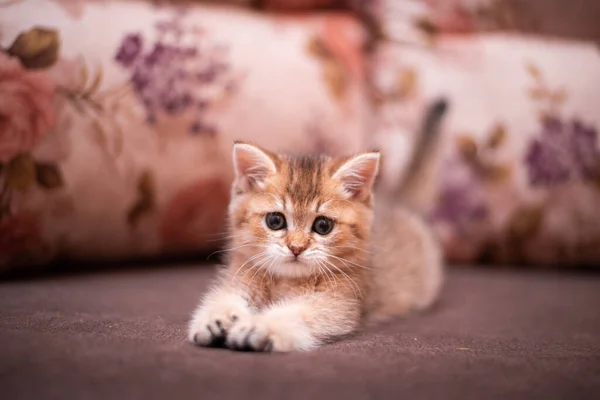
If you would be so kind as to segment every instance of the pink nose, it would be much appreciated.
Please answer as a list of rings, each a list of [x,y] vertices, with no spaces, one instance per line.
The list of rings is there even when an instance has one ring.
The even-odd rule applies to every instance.
[[[294,255],[296,257],[302,253],[305,249],[305,247],[295,246],[288,246],[291,251]]]

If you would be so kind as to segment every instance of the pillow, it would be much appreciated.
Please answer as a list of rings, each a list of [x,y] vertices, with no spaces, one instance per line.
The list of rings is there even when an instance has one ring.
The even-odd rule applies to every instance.
[[[405,160],[411,146],[398,147],[397,143],[411,143],[414,139],[411,128],[420,117],[423,104],[439,96],[445,96],[450,102],[450,113],[444,124],[444,149],[442,174],[438,200],[427,212],[443,242],[449,261],[463,263],[484,262],[544,264],[596,265],[600,259],[600,215],[596,211],[600,198],[600,143],[598,137],[600,122],[600,95],[590,88],[600,87],[600,52],[593,43],[563,41],[506,34],[485,34],[453,36],[444,34],[438,37],[434,46],[406,46],[389,43],[379,45],[373,60],[373,75],[385,100],[380,109],[395,110],[387,131],[381,131],[378,137],[384,148],[394,148],[401,153],[397,159]]]
[[[1,45],[0,76],[0,263],[4,268],[45,263],[56,258],[106,260],[206,251],[218,246],[226,236],[224,219],[232,176],[231,147],[234,140],[251,141],[275,150],[353,152],[363,148],[366,115],[361,48],[364,35],[358,23],[345,14],[326,14],[293,18],[263,16],[249,11],[195,4],[157,7],[145,1],[111,2],[97,1],[79,2],[75,14],[71,1],[18,1],[0,6]]]

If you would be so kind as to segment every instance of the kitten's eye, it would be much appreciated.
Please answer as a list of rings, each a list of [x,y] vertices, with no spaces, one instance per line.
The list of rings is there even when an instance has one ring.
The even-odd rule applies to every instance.
[[[286,222],[285,218],[283,214],[278,212],[271,212],[266,214],[265,221],[268,227],[273,230],[280,230],[285,228],[286,226]]]
[[[314,221],[312,229],[317,233],[321,235],[325,235],[331,232],[334,226],[334,224],[333,220],[323,216],[319,216]]]

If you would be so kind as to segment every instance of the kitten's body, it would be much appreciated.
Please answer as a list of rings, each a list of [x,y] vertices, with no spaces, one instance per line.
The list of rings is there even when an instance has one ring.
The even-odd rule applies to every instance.
[[[421,310],[431,305],[436,299],[443,281],[443,257],[441,249],[430,229],[419,215],[431,208],[435,200],[441,159],[441,139],[439,135],[440,125],[447,108],[446,102],[442,100],[434,103],[425,116],[412,159],[402,181],[398,186],[390,191],[377,193],[374,214],[371,263],[376,269],[376,273],[370,275],[372,289],[367,303],[370,320],[379,320],[404,314],[412,309]]]
[[[436,299],[443,280],[443,268],[442,254],[438,244],[421,218],[414,213],[396,204],[382,202],[375,206],[375,220],[371,248],[372,253],[371,264],[376,271],[369,275],[370,289],[367,305],[367,313],[370,320],[382,320],[407,313],[412,310],[422,310],[431,305]]]
[[[238,144],[233,148],[236,173],[229,212],[231,240],[229,257],[217,283],[198,308],[190,324],[189,339],[200,346],[224,343],[228,348],[276,351],[309,350],[322,343],[355,332],[367,316],[378,320],[426,307],[435,300],[442,280],[442,263],[439,249],[426,226],[416,215],[398,206],[388,196],[381,196],[375,207],[375,222],[373,218],[372,186],[378,169],[379,153],[367,153],[339,160],[323,156],[278,156],[247,144]]]

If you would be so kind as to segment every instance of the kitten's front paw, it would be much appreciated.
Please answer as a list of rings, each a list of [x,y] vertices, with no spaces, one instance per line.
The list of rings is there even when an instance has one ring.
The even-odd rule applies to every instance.
[[[226,339],[226,346],[231,349],[238,350],[269,352],[288,352],[298,350],[307,350],[316,347],[317,342],[310,333],[307,328],[302,325],[274,319],[264,315],[252,315],[248,317],[240,319],[234,323],[229,332]]]
[[[249,316],[250,312],[245,308],[236,307],[231,305],[222,305],[214,304],[210,307],[201,307],[195,314],[190,324],[188,335],[188,340],[192,343],[199,346],[205,346],[222,347],[225,343],[228,332],[234,323],[240,318]]]
[[[231,349],[238,350],[261,351],[272,351],[274,345],[268,325],[262,316],[256,315],[236,321],[232,327],[226,340],[226,345]]]

